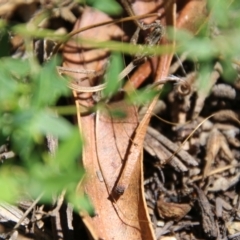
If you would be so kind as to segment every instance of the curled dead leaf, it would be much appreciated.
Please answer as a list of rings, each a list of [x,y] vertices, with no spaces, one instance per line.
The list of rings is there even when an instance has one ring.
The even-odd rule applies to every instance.
[[[164,219],[179,221],[180,220],[191,210],[191,204],[181,203],[165,202],[160,198],[157,203],[157,208],[159,216]]]

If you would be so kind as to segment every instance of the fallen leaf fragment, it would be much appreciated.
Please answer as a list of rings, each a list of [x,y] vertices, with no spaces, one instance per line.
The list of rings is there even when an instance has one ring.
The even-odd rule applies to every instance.
[[[204,167],[203,176],[205,178],[207,176],[211,169],[211,167],[221,147],[221,142],[224,141],[223,135],[216,129],[215,128],[210,132],[209,137],[207,143],[206,152],[205,163],[206,163]]]
[[[160,217],[164,219],[178,221],[182,219],[191,209],[192,208],[190,204],[180,203],[165,202],[160,198],[157,203],[157,209]]]

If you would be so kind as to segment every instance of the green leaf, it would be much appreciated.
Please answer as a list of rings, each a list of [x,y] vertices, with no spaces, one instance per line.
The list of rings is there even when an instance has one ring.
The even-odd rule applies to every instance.
[[[26,25],[24,24],[18,24],[12,28],[12,31],[16,33],[21,35],[22,36],[33,38],[33,37],[38,38],[47,38],[52,40],[61,41],[66,41],[68,36],[64,35],[55,34],[55,31],[47,29],[39,28],[38,28],[34,26],[30,27],[26,27]]]
[[[17,83],[12,77],[9,71],[6,71],[3,67],[2,70],[0,72],[0,108],[4,109],[5,108],[9,105],[13,105],[12,104],[16,99],[16,94],[18,89],[18,85]],[[0,66],[2,66],[1,63],[0,61]]]
[[[227,27],[229,24],[228,13],[227,9],[229,9],[229,1],[223,0],[209,0],[208,3],[211,10],[211,18],[215,20],[213,21],[218,25],[222,27]]]
[[[184,30],[178,30],[175,35],[175,39],[177,43],[177,51],[181,53],[186,52],[188,52],[190,57],[195,60],[196,59],[206,60],[210,58],[216,57],[218,55],[219,51],[218,47],[216,45],[210,38],[202,36],[194,36],[188,32]]]
[[[43,67],[40,72],[39,75],[36,80],[35,84],[35,88],[33,89],[32,100],[32,104],[39,106],[47,106],[55,104],[58,99],[60,96],[69,94],[70,92],[66,85],[66,81],[61,77],[57,74],[56,66],[60,63],[60,59],[56,58],[52,58],[51,61],[47,62]]]
[[[70,123],[68,122],[63,118],[58,117],[53,113],[49,111],[38,111],[40,112],[35,112],[29,122],[25,122],[26,125],[31,133],[44,135],[51,134],[56,137],[63,138],[69,137],[70,133],[71,135],[72,129]]]
[[[103,96],[105,97],[109,97],[111,96],[119,90],[121,83],[118,79],[119,74],[123,68],[123,64],[121,54],[118,52],[113,52],[110,60],[111,65],[108,69],[107,73],[106,74],[106,82],[107,86],[106,87],[103,91]]]
[[[122,11],[122,10],[121,6],[116,2],[118,1],[112,0],[106,0],[102,1],[94,0],[88,0],[84,1],[80,0],[79,2],[81,3],[85,3],[85,2],[89,5],[99,10],[111,15],[119,15]]]
[[[204,63],[200,65],[199,73],[196,84],[198,91],[199,94],[203,93],[203,94],[207,96],[209,93],[211,89],[212,84],[211,81],[211,75],[213,67],[212,64],[208,63]]]
[[[224,60],[226,61],[221,61],[221,65],[223,69],[223,73],[222,75],[224,79],[230,83],[234,83],[236,78],[237,78],[237,73],[236,69],[233,68],[232,64],[233,63],[228,60]]]
[[[123,119],[127,117],[127,115],[125,111],[117,109],[110,109],[112,110],[108,110],[107,115],[108,113],[110,117],[111,115],[111,118],[119,119]]]
[[[1,67],[0,76],[0,109],[5,110],[10,110],[15,109],[21,105],[22,105],[26,98],[31,92],[31,84],[29,80],[29,76],[31,72],[31,65],[28,60],[23,60],[8,58],[2,58],[0,61],[0,69]],[[26,101],[29,102],[29,100]]]
[[[93,206],[90,202],[89,198],[85,195],[80,195],[76,193],[72,193],[66,196],[69,201],[74,207],[75,212],[78,212],[84,210],[88,212],[90,216],[93,215],[94,215],[94,210]]]
[[[9,56],[10,52],[10,41],[8,32],[4,29],[0,30],[0,47],[1,45],[0,52],[0,58],[5,56]],[[0,24],[1,26],[1,22]]]
[[[118,15],[122,12],[122,8],[121,7],[116,1],[112,0],[104,0],[104,5],[103,2],[99,1],[94,1],[93,7],[98,8],[96,9],[100,9],[99,10],[111,15]]]
[[[0,19],[0,29],[1,29],[5,28],[7,24],[6,21],[7,20]]]
[[[80,156],[81,156],[82,146],[83,145],[82,140],[80,137],[79,129],[77,127],[72,133],[69,137],[64,140],[59,147],[57,152],[55,156],[54,155],[53,163],[58,165],[60,168],[61,169],[67,169],[70,171],[76,169],[76,160],[79,160]]]
[[[24,77],[28,76],[31,70],[31,65],[29,61],[27,60],[18,59],[8,58],[3,58],[0,63],[2,68],[2,69],[18,79],[24,78]]]
[[[1,166],[0,171],[0,199],[1,201],[14,202],[18,199],[19,196],[21,191],[21,183],[19,180],[19,179],[23,179],[25,178],[25,174],[23,170],[22,169],[18,167],[8,166]]]
[[[35,196],[44,191],[45,193],[45,199],[49,201],[51,200],[53,192],[54,194],[59,193],[64,189],[68,190],[69,191],[74,191],[76,188],[78,183],[81,179],[83,175],[83,171],[67,172],[66,173],[53,166],[46,165],[40,164],[35,164],[31,167],[30,172],[30,177],[28,185],[28,190]]]
[[[127,97],[127,101],[135,105],[141,106],[150,102],[159,92],[157,90],[151,89],[145,88],[147,89],[143,89],[132,91]]]
[[[148,46],[138,44],[136,45],[128,43],[121,42],[115,41],[101,41],[94,39],[81,38],[79,37],[76,41],[76,43],[81,44],[87,44],[92,47],[99,48],[108,48],[108,49],[116,52],[117,51],[123,53],[132,54],[134,55],[139,53],[140,52],[145,52],[143,53],[147,55],[145,56],[152,55],[159,55],[163,54],[172,53],[174,49],[170,46],[157,45],[153,47],[149,48]]]

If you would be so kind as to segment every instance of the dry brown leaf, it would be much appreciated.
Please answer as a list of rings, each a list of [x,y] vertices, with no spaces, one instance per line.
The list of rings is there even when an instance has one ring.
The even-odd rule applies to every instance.
[[[229,146],[225,137],[218,129],[214,128],[210,133],[208,138],[206,150],[205,165],[203,173],[203,177],[205,178],[209,173],[211,169],[211,167],[214,162],[216,157],[219,152],[220,148],[222,150],[225,155],[227,160],[232,161],[234,158]]]
[[[136,112],[134,107],[123,107],[123,103],[115,103],[119,106],[110,106],[114,109],[122,106],[128,117],[124,119],[113,119],[105,113],[98,113],[96,124],[93,116],[90,121],[89,117],[81,117],[81,122],[83,126],[88,126],[84,132],[84,136],[86,140],[84,151],[84,159],[86,170],[88,174],[87,181],[84,186],[86,191],[94,205],[96,212],[96,216],[92,218],[88,217],[84,220],[91,223],[98,237],[104,239],[154,239],[150,226],[151,224],[147,216],[145,203],[142,194],[142,190],[141,161],[136,167],[135,172],[130,179],[131,183],[124,196],[115,203],[111,196],[111,192],[122,168],[123,161],[127,156],[128,145],[131,140],[130,137],[133,133],[137,124]]]
[[[178,221],[182,219],[191,209],[192,208],[190,204],[179,203],[167,202],[160,198],[157,203],[157,207],[158,213],[159,214],[161,218],[165,219]]]
[[[160,8],[162,12],[163,10],[162,5],[164,1],[162,0],[150,0],[146,1],[136,0],[137,1],[132,1],[132,8],[135,15],[140,15],[148,13],[155,12],[161,13],[159,10]],[[142,20],[147,24],[152,23],[155,19],[156,21],[156,17],[151,17],[153,18],[149,18]]]
[[[150,221],[146,211],[146,204],[143,197],[142,180],[142,161],[139,160],[134,173],[130,179],[131,183],[123,198],[116,202],[112,199],[111,192],[128,155],[129,146],[132,142],[131,138],[138,124],[137,112],[134,106],[128,106],[122,102],[117,102],[113,104],[109,104],[106,109],[95,113],[83,116],[80,115],[80,109],[81,105],[93,106],[93,102],[91,98],[83,99],[86,94],[74,92],[78,113],[78,121],[83,137],[85,141],[83,153],[83,161],[87,175],[83,186],[85,191],[88,195],[95,209],[95,217],[84,216],[83,220],[89,231],[94,239],[154,239]],[[79,46],[72,40],[64,47],[64,66],[78,69],[82,68],[99,71],[106,63],[109,52],[105,49],[97,50],[89,50],[87,46]],[[97,29],[93,29],[80,33],[83,38],[92,38],[100,40],[109,40],[123,35],[120,29],[116,25],[102,26]],[[98,11],[86,8],[81,19],[76,24],[75,29],[91,24],[109,20],[110,18],[104,14]],[[112,117],[111,110],[120,110],[126,114],[126,117],[121,119]],[[91,82],[87,79],[79,83],[82,86],[96,85],[95,81]],[[70,75],[76,80],[79,79],[84,75],[75,73]]]
[[[205,178],[207,176],[211,169],[211,167],[218,153],[220,148],[221,148],[220,142],[223,141],[223,137],[221,133],[216,129],[214,129],[210,132],[209,137],[207,143],[206,151],[207,153],[205,158],[205,162],[206,162],[204,167],[203,176]]]

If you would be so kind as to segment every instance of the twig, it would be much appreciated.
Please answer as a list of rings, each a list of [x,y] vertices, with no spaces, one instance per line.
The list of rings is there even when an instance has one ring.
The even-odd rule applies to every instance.
[[[39,201],[42,197],[44,193],[41,193],[37,198],[31,205],[28,209],[19,220],[18,222],[8,234],[6,234],[6,239],[11,237],[14,233],[15,231],[21,224],[27,216]]]

